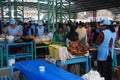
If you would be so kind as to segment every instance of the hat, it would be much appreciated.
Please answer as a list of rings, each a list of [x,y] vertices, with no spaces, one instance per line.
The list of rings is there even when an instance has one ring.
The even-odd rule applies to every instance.
[[[43,25],[43,23],[44,22],[40,21],[39,20],[38,25]]]
[[[107,19],[104,19],[102,23],[100,24],[101,26],[104,25],[111,25],[111,21]]]
[[[16,24],[16,22],[13,18],[10,22],[10,24]]]

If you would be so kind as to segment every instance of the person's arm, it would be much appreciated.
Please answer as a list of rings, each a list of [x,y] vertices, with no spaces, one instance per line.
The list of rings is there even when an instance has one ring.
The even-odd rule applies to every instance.
[[[86,35],[85,38],[86,36],[85,40],[86,46],[89,47],[88,40],[87,33]]]
[[[3,31],[3,33],[6,33],[7,35],[8,31],[8,26],[6,26]]]
[[[34,33],[32,28],[30,28],[31,32],[31,35],[34,36]]]
[[[102,31],[97,38],[95,43],[99,46],[103,41],[104,39],[104,35]]]
[[[113,38],[111,38],[109,44],[109,48],[112,48],[113,42]]]
[[[19,30],[17,35],[20,36],[24,35],[23,34],[22,30],[21,29]]]

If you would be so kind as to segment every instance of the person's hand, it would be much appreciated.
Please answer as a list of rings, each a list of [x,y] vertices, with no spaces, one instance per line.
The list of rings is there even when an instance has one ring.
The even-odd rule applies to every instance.
[[[15,37],[19,35],[17,33],[13,35],[15,36]]]
[[[7,34],[9,32],[6,30],[4,30],[3,33]]]

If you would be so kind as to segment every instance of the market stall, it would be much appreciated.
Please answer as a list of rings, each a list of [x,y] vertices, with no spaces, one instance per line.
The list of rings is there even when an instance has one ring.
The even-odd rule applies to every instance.
[[[6,49],[5,54],[6,52],[6,58],[7,66],[9,66],[9,61],[10,59],[14,59],[27,58],[33,59],[33,42],[21,42],[19,43],[10,43],[12,44],[7,43],[5,47]],[[9,49],[10,51],[10,47],[20,47],[18,46],[23,47],[25,48],[23,49],[27,49],[25,51],[13,53],[10,54]]]
[[[72,64],[76,64],[79,63],[77,64],[85,63],[85,72],[87,73],[91,68],[91,58],[89,56],[89,51],[83,52],[83,53],[79,51],[81,53],[75,53],[78,55],[73,55],[68,51],[67,47],[55,44],[51,44],[53,45],[49,45],[49,48],[50,56],[47,56],[46,59],[48,61],[54,64],[55,64],[55,65],[60,67],[61,66]]]

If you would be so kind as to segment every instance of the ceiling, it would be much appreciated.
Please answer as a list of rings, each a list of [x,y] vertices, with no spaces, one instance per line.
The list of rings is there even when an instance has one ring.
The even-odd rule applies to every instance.
[[[73,3],[75,3],[71,5],[71,12],[77,12],[86,11],[90,11],[104,9],[108,9],[112,11],[117,14],[120,13],[120,0],[72,0]]]
[[[91,11],[95,10],[106,9],[110,10],[114,13],[116,14],[120,14],[120,0],[71,0],[72,4],[71,3],[70,9],[72,13],[76,12]],[[29,1],[31,2],[24,2],[24,6],[26,6],[32,8],[37,8],[37,2],[33,2]],[[42,5],[41,8],[45,10],[47,10],[47,5],[43,4],[40,5]],[[7,0],[2,0],[5,1]],[[70,0],[65,0],[68,1]],[[46,0],[42,0],[44,1]]]

